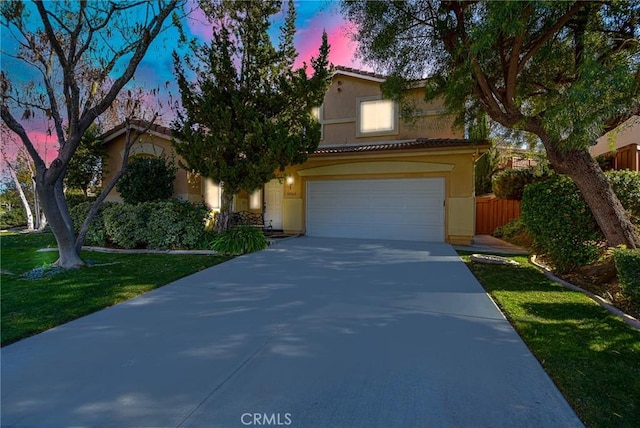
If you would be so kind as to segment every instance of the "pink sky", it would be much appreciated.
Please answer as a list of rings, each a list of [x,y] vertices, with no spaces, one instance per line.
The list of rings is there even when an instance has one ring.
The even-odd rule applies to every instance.
[[[329,42],[331,46],[329,59],[332,64],[358,68],[366,68],[354,58],[356,44],[350,40],[348,33],[348,24],[337,11],[337,3],[325,1],[295,1],[298,18],[296,24],[298,30],[294,40],[299,55],[294,67],[300,67],[304,61],[310,67],[310,57],[317,56],[323,29],[327,32]],[[180,95],[173,74],[172,50],[178,48],[176,34],[166,33],[163,40],[158,42],[155,47],[150,50],[138,69],[131,85],[148,89],[156,88],[160,90],[159,99],[164,103],[160,110],[164,112],[159,121],[168,125],[173,118],[174,112],[167,108],[166,104],[170,96],[175,100]],[[55,133],[49,137],[46,132],[47,127],[46,120],[36,120],[22,123],[29,130],[28,134],[48,165],[57,155],[58,142]],[[191,34],[205,40],[211,40],[211,25],[203,14],[201,10],[196,8],[186,20],[186,27]],[[16,155],[11,143],[6,145],[6,152],[8,156]],[[283,14],[276,17],[276,25],[282,22]],[[158,108],[157,102],[152,101],[151,106]],[[275,26],[272,34],[278,34]],[[194,3],[188,3],[193,8]]]

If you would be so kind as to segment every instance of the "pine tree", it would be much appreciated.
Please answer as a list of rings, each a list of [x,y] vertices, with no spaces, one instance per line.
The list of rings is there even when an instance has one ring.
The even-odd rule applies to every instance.
[[[200,3],[203,10],[212,23],[213,36],[210,44],[194,48],[194,57],[179,58],[174,52],[174,64],[183,104],[173,125],[175,136],[174,145],[178,154],[186,160],[186,167],[220,184],[223,190],[220,229],[224,231],[230,213],[232,196],[243,190],[251,193],[262,186],[288,165],[303,163],[309,153],[316,149],[320,139],[320,125],[311,114],[311,110],[321,104],[328,84],[331,68],[328,62],[329,46],[324,32],[318,57],[311,59],[312,77],[308,76],[307,64],[297,70],[293,67],[297,54],[293,43],[296,14],[292,0],[288,2],[287,14],[284,25],[280,29],[279,46],[274,46],[268,33],[272,16],[280,12],[282,5],[281,1],[223,2]],[[190,81],[190,75],[196,75],[195,82]]]

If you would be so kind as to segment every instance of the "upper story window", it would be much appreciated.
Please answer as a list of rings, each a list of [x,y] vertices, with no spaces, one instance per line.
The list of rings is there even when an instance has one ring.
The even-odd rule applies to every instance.
[[[358,99],[357,136],[384,135],[396,134],[398,131],[398,119],[396,111],[396,106],[394,102],[390,100],[384,100],[379,97],[367,97]]]

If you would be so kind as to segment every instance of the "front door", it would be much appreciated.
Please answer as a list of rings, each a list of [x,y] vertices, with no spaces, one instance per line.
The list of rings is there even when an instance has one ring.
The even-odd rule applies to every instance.
[[[284,192],[284,183],[278,179],[274,179],[267,183],[264,190],[265,198],[265,211],[264,215],[265,219],[265,227],[271,225],[273,230],[282,230],[283,226],[282,219],[282,204]]]

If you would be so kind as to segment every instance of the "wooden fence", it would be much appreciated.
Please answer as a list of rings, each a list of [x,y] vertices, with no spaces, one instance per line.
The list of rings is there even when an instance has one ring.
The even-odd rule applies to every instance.
[[[488,195],[486,196],[476,197],[476,234],[491,234],[497,228],[520,216],[520,201],[516,200],[499,199],[494,195]]]
[[[636,144],[631,144],[618,149],[617,148],[614,164],[614,168],[620,170],[625,169],[629,169],[633,171],[640,171],[640,145]]]

